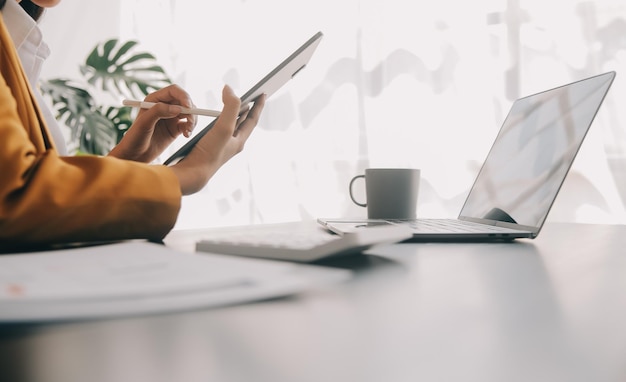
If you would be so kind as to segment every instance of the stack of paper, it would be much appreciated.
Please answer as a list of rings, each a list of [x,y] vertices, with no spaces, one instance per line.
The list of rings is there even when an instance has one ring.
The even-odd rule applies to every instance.
[[[173,250],[163,245],[139,241],[80,248],[0,256],[0,322],[12,322],[94,318],[173,311],[232,304],[296,293],[320,284],[345,280],[351,275],[348,271],[281,262],[233,257],[223,255],[187,253]]]

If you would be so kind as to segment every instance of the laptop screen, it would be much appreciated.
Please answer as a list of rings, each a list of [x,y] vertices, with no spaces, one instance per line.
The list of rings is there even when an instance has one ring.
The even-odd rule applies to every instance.
[[[519,224],[524,226],[537,228],[542,226],[588,130],[615,76],[613,71],[557,88],[519,99],[515,101],[477,177],[460,214],[460,219],[479,220],[485,219]]]

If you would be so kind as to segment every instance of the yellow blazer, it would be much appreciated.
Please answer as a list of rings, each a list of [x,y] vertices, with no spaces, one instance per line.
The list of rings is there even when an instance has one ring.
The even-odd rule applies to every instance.
[[[150,165],[107,157],[88,156],[62,157],[58,155],[22,68],[14,46],[3,20],[0,15],[0,154],[0,249],[24,245],[109,240],[136,238],[161,239],[172,229],[179,211],[181,200],[180,186],[174,173],[166,166]]]

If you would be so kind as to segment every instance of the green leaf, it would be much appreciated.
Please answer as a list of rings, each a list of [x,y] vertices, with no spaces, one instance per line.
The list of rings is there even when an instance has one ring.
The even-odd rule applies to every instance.
[[[121,140],[123,136],[133,123],[132,112],[132,108],[123,106],[124,107],[109,107],[104,114],[105,116],[115,124],[116,128],[117,142]]]
[[[48,81],[42,81],[41,86],[42,93],[52,98],[53,108],[56,112],[56,118],[70,128],[72,140],[78,142],[78,150],[99,155],[105,155],[117,144],[117,128],[114,122],[101,113],[89,92],[75,85],[71,80],[63,79],[55,79]]]
[[[120,141],[133,122],[132,108],[123,106],[106,106],[98,97],[104,92],[107,99],[134,98],[142,99],[150,93],[172,83],[153,55],[146,52],[134,52],[139,44],[133,40],[122,43],[117,39],[110,39],[96,45],[86,58],[85,64],[78,67],[84,78],[80,81],[58,78],[40,82],[42,92],[51,99],[57,119],[70,128],[70,145],[77,146],[77,154],[90,154],[105,155]]]
[[[156,63],[156,59],[152,54],[144,52],[133,53],[133,49],[138,43],[132,40],[121,45],[117,39],[111,39],[96,46],[88,56],[85,64],[80,67],[82,73],[86,78],[89,84],[111,93],[116,97],[137,98],[142,98],[146,95],[171,83],[162,67]]]
[[[84,119],[84,115],[88,113],[95,107],[95,103],[90,93],[71,80],[67,79],[53,79],[48,81],[42,81],[40,85],[42,93],[50,97],[55,111],[57,120],[64,122],[70,129],[72,139],[77,139],[80,135],[81,124]]]
[[[95,110],[92,112],[84,115],[85,118],[79,139],[80,144],[79,146],[80,150],[97,155],[105,155],[109,153],[112,148],[117,144],[117,138],[116,127],[114,123],[100,112],[100,110]]]

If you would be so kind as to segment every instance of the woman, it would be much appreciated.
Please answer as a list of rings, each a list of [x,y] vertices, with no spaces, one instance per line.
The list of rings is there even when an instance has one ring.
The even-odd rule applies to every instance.
[[[146,96],[146,100],[159,103],[156,107],[140,110],[134,123],[122,140],[107,157],[85,156],[69,157],[60,154],[29,81],[36,83],[38,68],[30,76],[25,73],[6,25],[15,21],[13,16],[26,10],[16,6],[19,0],[0,0],[1,15],[0,20],[0,125],[0,247],[138,238],[159,239],[164,237],[174,225],[180,207],[181,197],[201,190],[219,168],[240,151],[256,125],[264,104],[264,97],[260,98],[249,112],[239,118],[240,100],[227,85],[222,92],[223,110],[213,129],[203,137],[185,159],[170,167],[149,164],[180,134],[189,135],[196,122],[195,116],[181,114],[181,107],[192,107],[193,103],[187,93],[175,84]],[[35,8],[55,6],[61,0],[31,0]],[[37,63],[44,50],[34,41],[35,49],[25,49]],[[32,28],[27,28],[26,41],[32,38]]]

